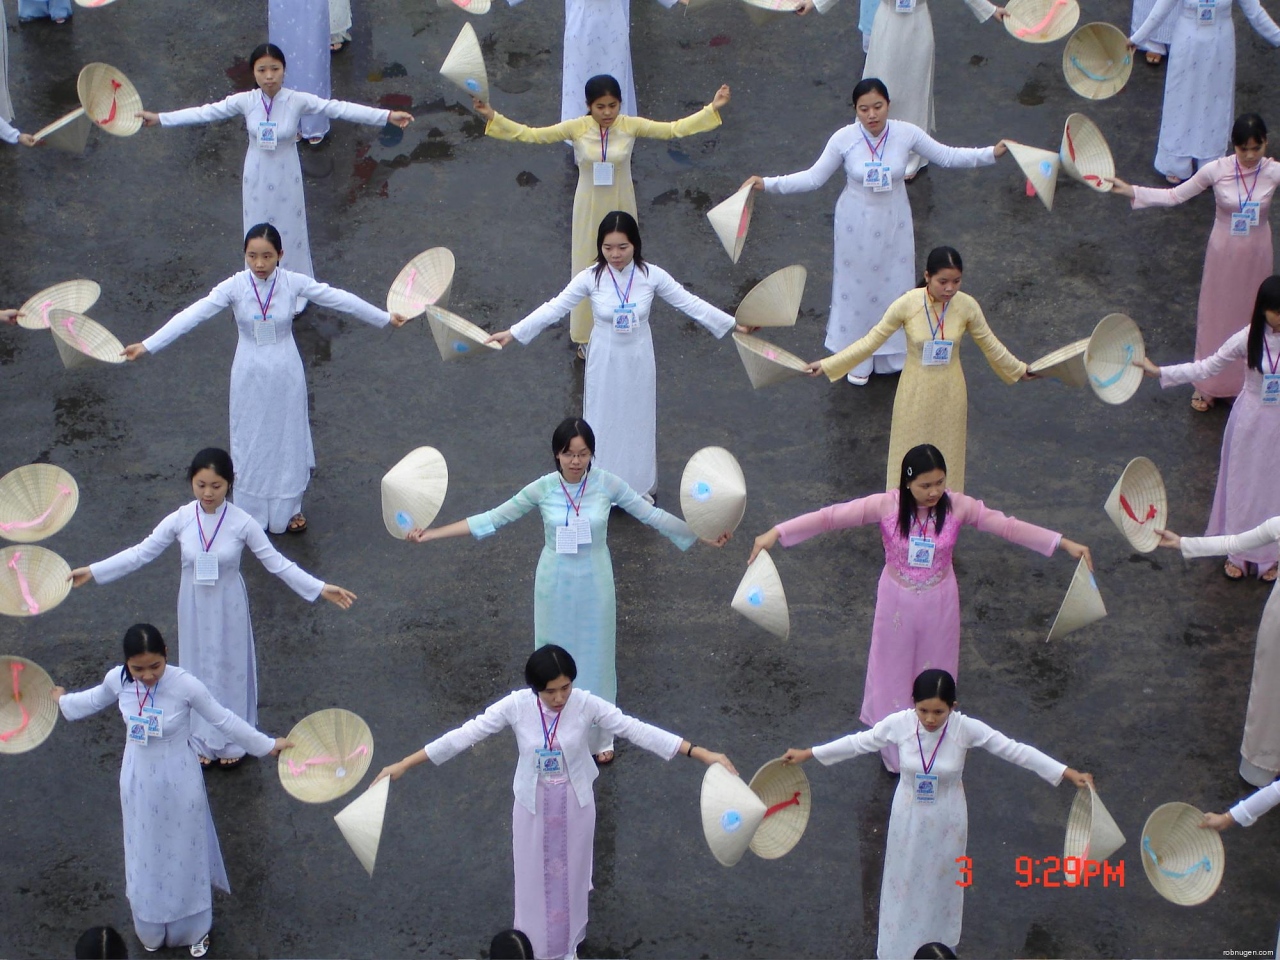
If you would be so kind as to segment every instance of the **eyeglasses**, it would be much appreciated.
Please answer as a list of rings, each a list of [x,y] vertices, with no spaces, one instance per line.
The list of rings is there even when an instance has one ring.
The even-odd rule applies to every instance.
[[[568,461],[581,460],[590,460],[593,455],[591,451],[587,451],[578,453],[564,451],[557,454],[558,458]]]

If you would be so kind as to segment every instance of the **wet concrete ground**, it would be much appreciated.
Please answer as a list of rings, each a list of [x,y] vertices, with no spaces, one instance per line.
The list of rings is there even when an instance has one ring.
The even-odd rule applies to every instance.
[[[1186,388],[1162,394],[1152,383],[1121,408],[1050,381],[1004,387],[969,347],[969,493],[1093,546],[1109,618],[1050,646],[1043,641],[1073,567],[969,532],[958,553],[964,629],[960,691],[965,710],[1095,776],[1126,837],[1123,886],[1019,889],[1014,859],[1060,854],[1071,793],[982,754],[971,756],[967,777],[974,884],[968,893],[961,956],[1207,957],[1273,945],[1280,904],[1274,873],[1280,817],[1226,835],[1226,880],[1207,905],[1180,909],[1157,896],[1142,875],[1138,842],[1146,814],[1169,799],[1221,811],[1248,791],[1234,773],[1264,585],[1224,581],[1218,563],[1133,553],[1100,509],[1124,462],[1141,453],[1162,467],[1176,531],[1199,534],[1208,515],[1226,409],[1194,415]],[[306,503],[312,531],[277,544],[306,568],[361,595],[352,612],[305,604],[249,559],[245,565],[259,647],[262,728],[282,736],[305,713],[337,704],[361,713],[376,734],[375,768],[400,757],[516,686],[530,643],[532,578],[542,531],[531,519],[488,541],[405,546],[380,526],[378,478],[411,447],[430,443],[447,456],[452,480],[441,523],[496,505],[547,467],[550,428],[580,405],[581,377],[563,329],[480,365],[441,365],[425,324],[385,334],[314,308],[298,321],[319,463]],[[895,381],[877,377],[867,389],[805,381],[753,392],[733,350],[665,307],[658,314],[660,503],[670,508],[685,459],[709,443],[733,449],[747,474],[751,498],[739,536],[726,550],[681,553],[625,516],[613,521],[622,707],[731,755],[745,775],[779,752],[856,730],[881,549],[874,530],[855,531],[775,554],[790,598],[794,632],[779,643],[728,609],[753,535],[798,512],[880,489]],[[401,139],[338,123],[324,148],[304,151],[313,253],[319,277],[378,301],[406,259],[433,244],[455,251],[454,309],[493,330],[510,325],[566,280],[573,171],[564,150],[493,142],[436,71],[465,16],[418,2],[356,3],[356,42],[333,63],[335,96],[411,107],[419,119]],[[216,897],[212,956],[476,956],[511,918],[510,741],[500,736],[443,768],[422,769],[393,787],[376,875],[366,877],[330,819],[341,805],[304,806],[280,790],[273,761],[207,776],[234,894]],[[727,0],[688,16],[637,0],[632,31],[641,113],[665,119],[694,111],[723,80],[734,87],[722,129],[681,142],[641,144],[634,165],[646,254],[711,301],[731,309],[756,280],[793,261],[810,269],[801,322],[773,339],[807,357],[819,356],[830,280],[830,236],[837,183],[806,197],[762,198],[740,264],[729,263],[702,214],[750,175],[805,168],[850,115],[848,95],[862,67],[851,1],[822,16],[757,25]],[[816,799],[807,835],[786,859],[720,868],[703,843],[696,800],[703,767],[626,748],[597,784],[596,887],[583,957],[873,956],[884,831],[894,783],[872,758],[808,769]],[[88,275],[104,286],[94,316],[131,343],[240,267],[242,127],[232,123],[114,139],[97,133],[86,156],[0,149],[5,247],[0,282],[6,306],[57,280]],[[1028,197],[1008,157],[992,170],[929,172],[910,188],[920,255],[945,242],[965,254],[966,282],[1005,344],[1027,360],[1087,334],[1108,311],[1134,315],[1157,362],[1188,360],[1211,201],[1141,214],[1064,178],[1052,214]],[[47,544],[77,566],[136,542],[188,495],[181,475],[196,448],[227,442],[227,383],[235,331],[225,315],[160,355],[124,368],[64,371],[48,336],[6,327],[0,334],[1,468],[48,460],[75,474],[83,497],[77,518]],[[129,934],[116,784],[122,746],[118,722],[105,716],[58,728],[39,751],[1,760],[0,956],[65,956],[84,926],[110,922]],[[242,59],[266,35],[263,4],[226,0],[168,9],[133,1],[78,13],[71,28],[10,23],[12,84],[21,128],[31,131],[74,106],[74,76],[83,62],[108,60],[134,79],[149,109],[221,99],[248,78]],[[1083,109],[1108,135],[1122,177],[1150,184],[1164,72],[1139,64],[1121,96],[1093,105],[1070,93],[1060,75],[1061,45],[1024,46],[954,3],[936,5],[938,137],[978,145],[1006,137],[1054,148],[1067,113]],[[84,588],[38,619],[0,621],[0,650],[31,656],[72,689],[100,681],[128,624],[149,620],[172,636],[178,565],[173,552],[122,583]],[[558,119],[561,21],[556,3],[529,3],[478,19],[499,111],[538,124]],[[1241,24],[1237,107],[1280,119],[1273,53]],[[1127,4],[1092,4],[1083,16],[1127,25]]]

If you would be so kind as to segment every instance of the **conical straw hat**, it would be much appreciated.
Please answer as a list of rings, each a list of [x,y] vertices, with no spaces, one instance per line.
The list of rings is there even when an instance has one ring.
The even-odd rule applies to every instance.
[[[66,368],[74,368],[102,363],[115,365],[125,363],[123,355],[124,345],[102,325],[82,314],[62,309],[51,309],[49,313],[50,325],[59,354]]]
[[[800,5],[798,0],[742,0],[748,6],[747,14],[755,24],[764,24],[782,15],[793,14],[798,10]]]
[[[75,0],[76,4],[81,7],[92,8],[103,7],[116,1],[114,0]]]
[[[755,190],[747,184],[730,197],[708,211],[707,217],[733,263],[737,263],[745,243],[755,198]]]
[[[720,447],[705,447],[691,456],[682,474],[680,489],[681,510],[686,522],[696,535],[703,539],[714,540],[726,532],[734,532],[740,522],[745,511],[746,497],[745,478],[738,462],[728,450]]]
[[[35,140],[74,154],[82,154],[86,149],[89,133],[93,125],[86,115],[84,108],[80,107],[42,128],[33,135]]]
[[[61,309],[83,314],[97,302],[101,291],[100,285],[91,280],[79,279],[59,283],[42,290],[27,300],[20,309],[18,323],[26,329],[48,329],[50,325],[50,310]]]
[[[383,521],[388,532],[398,539],[404,539],[411,529],[427,527],[434,520],[445,497],[448,485],[448,469],[444,458],[437,449],[425,446],[413,450],[404,457],[382,478],[381,487]]]
[[[764,819],[766,806],[744,782],[719,763],[713,763],[707,768],[701,788],[700,805],[704,835],[714,857],[723,866],[730,867],[736,864],[746,852],[758,827]]]
[[[484,357],[501,350],[501,344],[485,342],[490,334],[478,326],[443,308],[429,304],[426,310],[429,325],[442,359],[447,362],[472,357]]]
[[[1105,861],[1124,844],[1125,838],[1093,788],[1077,791],[1070,810],[1064,846],[1064,858],[1076,858],[1083,860]]]
[[[280,754],[278,767],[280,780],[286,791],[296,798],[308,803],[321,803],[341,797],[356,787],[370,765],[374,748],[372,735],[366,723],[357,715],[347,710],[334,708],[319,711],[303,718],[287,736],[296,745]]]
[[[1083,387],[1089,382],[1084,359],[1090,339],[1085,338],[1054,351],[1040,358],[1028,366],[1028,372],[1040,377],[1050,377],[1070,386]]]
[[[1011,35],[1022,41],[1035,44],[1053,42],[1065,36],[1075,27],[1081,13],[1076,0],[1009,0],[1004,26]]]
[[[1059,155],[1053,152],[1006,140],[1007,147],[1039,198],[1048,210],[1052,209],[1060,163]]]
[[[455,258],[451,251],[443,247],[435,247],[417,255],[398,273],[387,295],[387,312],[401,314],[408,318],[413,318],[422,314],[428,305],[446,306],[455,269]]]
[[[735,312],[735,318],[739,324],[751,327],[772,327],[795,326],[808,272],[805,267],[797,264],[786,267],[771,274],[753,287],[743,299]]]
[[[141,129],[142,121],[137,115],[143,108],[140,96],[134,86],[121,71],[105,63],[90,63],[81,70],[77,82],[77,93],[87,116],[96,125],[108,133],[118,136],[129,136]]]
[[[1065,45],[1062,60],[1065,79],[1072,90],[1086,99],[1102,101],[1121,91],[1129,79],[1132,69],[1132,56],[1127,47],[1128,38],[1121,30],[1108,23],[1097,22],[1085,25],[1075,32]]]
[[[762,550],[748,568],[738,587],[731,603],[732,608],[770,633],[785,640],[789,635],[789,613],[784,590],[775,566],[767,550]]]
[[[0,656],[0,753],[11,754],[23,753],[35,748],[45,741],[53,730],[60,710],[51,695],[55,685],[46,671],[34,662],[18,656]]]
[[[734,332],[733,338],[741,360],[753,387],[757,389],[782,382],[805,373],[808,364],[799,357],[758,337]]]
[[[1225,851],[1221,837],[1216,830],[1200,827],[1204,814],[1193,806],[1178,801],[1161,805],[1152,812],[1143,827],[1141,856],[1146,876],[1158,893],[1166,899],[1178,905],[1193,906],[1207,901],[1216,891],[1221,882],[1225,866]]]
[[[1110,314],[1099,322],[1089,340],[1085,355],[1085,365],[1090,385],[1099,398],[1108,404],[1119,405],[1130,399],[1140,386],[1144,375],[1142,368],[1133,364],[1145,359],[1145,348],[1141,332],[1133,320],[1122,314]]]
[[[333,817],[347,842],[369,875],[373,875],[382,831],[391,778],[387,777],[372,786]]]
[[[1073,112],[1065,122],[1060,154],[1063,170],[1071,177],[1099,192],[1109,192],[1112,188],[1109,179],[1115,176],[1114,160],[1105,139],[1096,124],[1083,114]]]
[[[477,15],[487,14],[491,8],[491,0],[437,0],[438,7],[444,9],[459,8],[470,14]]]
[[[70,589],[70,567],[62,557],[47,548],[31,545],[7,547],[0,551],[0,614],[18,617],[32,616],[47,612],[58,606],[66,597]]]
[[[1061,638],[1106,616],[1106,610],[1096,584],[1095,578],[1082,557],[1074,572],[1071,583],[1052,625],[1047,641]]]
[[[1145,554],[1152,551],[1159,545],[1159,537],[1154,531],[1167,528],[1168,509],[1166,490],[1158,469],[1152,461],[1144,457],[1138,457],[1129,462],[1104,504],[1105,511],[1119,530],[1136,550]]]
[[[77,509],[79,496],[77,483],[69,473],[61,468],[50,464],[31,464],[14,469],[0,478],[0,537],[14,542],[25,543],[38,542],[58,532],[69,522]]]
[[[751,840],[750,849],[763,859],[777,859],[791,851],[802,837],[809,819],[811,807],[811,795],[808,779],[798,764],[786,765],[778,758],[762,766],[751,779],[749,787],[766,806],[765,817]]]
[[[487,103],[489,99],[489,89],[486,68],[476,33],[470,22],[466,21],[440,69],[440,73],[472,96]]]

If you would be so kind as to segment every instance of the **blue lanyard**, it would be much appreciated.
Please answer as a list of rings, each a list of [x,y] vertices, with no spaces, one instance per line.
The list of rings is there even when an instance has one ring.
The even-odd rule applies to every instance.
[[[945,340],[945,316],[950,304],[950,300],[944,304],[936,326],[933,320],[934,315],[929,307],[927,291],[924,297],[924,303],[926,314],[930,329],[932,339],[937,340],[940,332]]]
[[[1235,167],[1238,205],[1242,213],[1244,209],[1244,203],[1241,199],[1241,186],[1244,181],[1244,175],[1238,160],[1233,158]],[[1260,158],[1259,162],[1255,170],[1255,175],[1252,187],[1245,186],[1244,200],[1247,201],[1252,201],[1252,194],[1256,188],[1262,167],[1267,158]]]
[[[268,321],[268,309],[272,301],[275,287],[279,277],[278,269],[274,274],[271,286],[265,304],[259,294],[256,277],[250,272],[251,285],[260,309],[262,322]]]
[[[578,499],[576,503],[561,479],[560,484],[565,495],[567,503],[566,505],[565,524],[566,528],[569,523],[569,515],[571,508],[575,515],[579,517],[583,499],[583,494],[589,475],[589,473],[583,477],[577,492]]]
[[[212,536],[206,539],[203,533],[203,528],[200,519],[200,515],[202,508],[198,503],[196,506],[196,516],[198,529],[201,542],[205,553],[208,553],[219,532],[227,513],[226,506],[224,502],[222,514],[218,521]]]
[[[546,749],[553,749],[552,745],[555,741],[558,724],[562,715],[562,712],[556,714],[555,718],[548,729],[540,698],[538,698],[538,706],[542,728],[544,732],[544,744]],[[537,699],[537,694],[535,691],[535,696]]]
[[[887,145],[887,138],[889,134],[889,129],[886,123],[886,129],[874,146],[863,130],[862,134],[863,138],[874,161],[881,162],[884,155],[884,151]]]
[[[148,689],[143,684],[143,688],[146,692],[138,700],[138,709],[140,714],[147,704],[148,697],[153,708],[155,705],[155,693],[158,688],[159,680],[156,683],[152,688]],[[137,689],[139,682],[135,679],[135,696],[137,696]]]

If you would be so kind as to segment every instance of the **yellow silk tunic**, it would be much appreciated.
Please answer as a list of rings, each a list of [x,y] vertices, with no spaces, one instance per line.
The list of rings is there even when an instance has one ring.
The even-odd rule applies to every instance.
[[[895,489],[899,483],[902,459],[909,449],[928,442],[942,451],[948,466],[948,488],[961,493],[964,488],[967,424],[967,387],[960,362],[962,337],[967,331],[997,374],[1009,385],[1017,381],[1026,373],[1026,364],[1011,354],[991,330],[975,298],[957,291],[946,313],[944,331],[936,338],[954,341],[951,363],[927,367],[921,363],[924,344],[933,338],[930,320],[926,315],[924,289],[916,288],[898,298],[866,336],[821,362],[823,370],[833,382],[870,356],[896,331],[903,328],[907,341],[907,355],[895,398],[886,476],[886,489]],[[935,328],[941,303],[928,299]]]
[[[720,125],[721,119],[717,111],[709,105],[694,114],[673,122],[662,122],[624,115],[618,116],[610,127],[602,158],[602,130],[591,116],[587,115],[545,127],[530,127],[515,122],[497,113],[487,125],[485,134],[498,139],[525,143],[550,144],[568,140],[572,143],[580,174],[574,201],[572,237],[571,278],[597,260],[596,240],[599,224],[607,213],[616,210],[638,215],[630,165],[632,148],[636,138],[671,139],[708,131]],[[589,302],[584,301],[571,313],[571,336],[575,342],[586,343],[594,323]],[[612,186],[594,186],[594,163],[602,161],[615,164]]]

